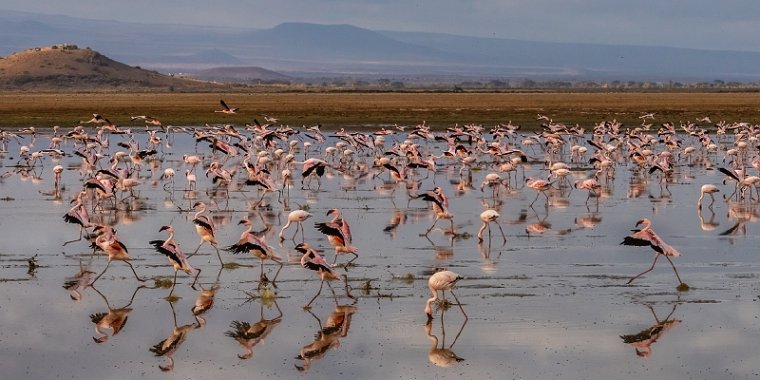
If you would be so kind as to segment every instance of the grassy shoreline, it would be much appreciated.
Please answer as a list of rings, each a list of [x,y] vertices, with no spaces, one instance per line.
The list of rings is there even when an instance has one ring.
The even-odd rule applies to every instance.
[[[476,123],[488,126],[510,121],[528,128],[539,126],[536,114],[543,114],[558,122],[590,126],[600,121],[616,119],[631,127],[640,124],[638,116],[650,112],[656,112],[655,125],[667,121],[676,123],[708,116],[714,121],[760,123],[760,92],[579,92],[461,93],[241,93],[47,93],[7,92],[0,94],[0,128],[70,126],[91,118],[91,113],[99,113],[121,126],[143,126],[130,120],[131,115],[149,115],[159,118],[165,125],[242,124],[263,121],[263,114],[277,117],[281,123],[294,126],[322,124],[326,127],[353,127],[387,125],[414,125],[423,121],[435,127],[448,127],[458,123]],[[240,108],[239,114],[227,115],[213,112],[219,107],[219,99],[224,99],[231,106]]]

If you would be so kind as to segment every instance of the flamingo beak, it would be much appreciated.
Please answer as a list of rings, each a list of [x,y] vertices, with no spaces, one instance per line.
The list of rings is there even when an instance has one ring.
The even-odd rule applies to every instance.
[[[167,230],[171,227],[169,226],[162,226],[159,231],[159,232]]]

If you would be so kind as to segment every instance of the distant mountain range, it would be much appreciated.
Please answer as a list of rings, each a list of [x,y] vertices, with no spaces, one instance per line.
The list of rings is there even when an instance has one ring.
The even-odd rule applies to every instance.
[[[663,47],[535,42],[509,39],[469,37],[434,33],[418,33],[368,30],[349,25],[324,25],[301,23],[285,23],[270,29],[253,29],[175,25],[160,25],[98,20],[8,11],[0,11],[0,56],[33,47],[67,43],[94,49],[118,61],[164,72],[194,72],[221,67],[258,67],[253,71],[271,74],[267,79],[287,77],[339,77],[344,76],[373,78],[439,77],[551,80],[613,80],[707,82],[718,80],[748,82],[760,81],[760,52],[717,51]]]

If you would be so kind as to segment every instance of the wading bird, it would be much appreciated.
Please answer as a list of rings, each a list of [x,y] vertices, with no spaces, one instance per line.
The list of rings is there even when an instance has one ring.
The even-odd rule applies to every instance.
[[[335,248],[335,255],[333,263],[335,263],[339,254],[345,254],[349,253],[354,255],[354,258],[347,263],[347,265],[351,263],[358,258],[358,248],[351,245],[352,238],[350,228],[347,222],[341,217],[341,213],[339,209],[335,208],[329,210],[326,215],[334,217],[331,221],[323,223],[315,223],[315,227],[321,232],[327,236],[328,240]]]
[[[663,241],[651,227],[651,221],[646,218],[637,221],[636,226],[644,226],[640,229],[631,230],[633,233],[625,237],[621,244],[635,246],[650,246],[656,252],[654,260],[651,267],[631,278],[626,284],[629,284],[642,275],[653,270],[657,261],[660,256],[664,256],[669,262],[672,267],[680,285],[685,285],[681,280],[677,270],[670,257],[677,257],[681,255],[677,250]]]
[[[124,262],[129,266],[137,280],[144,283],[146,280],[138,276],[133,266],[130,262],[131,259],[129,255],[126,247],[121,241],[117,240],[116,235],[112,233],[104,233],[96,238],[94,245],[104,251],[108,257],[108,261],[106,266],[102,272],[92,281],[91,286],[105,273],[113,260],[119,260]]]
[[[426,301],[425,309],[425,313],[427,316],[427,323],[431,323],[433,318],[431,303],[438,301],[438,291],[440,290],[445,301],[445,291],[449,290],[454,297],[465,318],[468,318],[459,300],[453,291],[453,288],[457,282],[463,278],[463,277],[451,271],[446,270],[437,272],[429,277],[428,286],[433,296]]]
[[[305,210],[300,210],[291,211],[288,215],[288,219],[287,223],[282,228],[279,233],[279,238],[281,242],[285,240],[284,234],[285,230],[289,228],[291,224],[296,223],[296,230],[291,240],[294,240],[297,233],[300,227],[302,234],[302,242],[304,238],[303,225],[301,223],[313,215]]]
[[[264,260],[272,260],[280,266],[271,282],[274,284],[283,265],[279,257],[275,254],[270,246],[261,238],[252,232],[253,223],[247,219],[243,219],[237,224],[242,224],[248,227],[241,235],[239,241],[226,249],[234,253],[244,253],[248,252],[260,259],[260,283],[269,281],[264,272]]]
[[[310,247],[309,243],[300,243],[295,246],[295,250],[302,254],[301,261],[302,267],[315,271],[319,275],[321,280],[319,290],[315,295],[303,308],[309,308],[312,302],[318,297],[321,292],[324,282],[328,280],[328,285],[333,292],[335,294],[329,281],[340,279],[338,275],[333,269],[331,265],[326,261],[322,255]]]
[[[209,243],[216,251],[220,264],[224,266],[224,263],[217,247],[217,242],[215,236],[215,227],[212,219],[202,214],[206,211],[207,207],[204,202],[196,202],[193,207],[198,210],[195,215],[193,221],[195,225],[197,233],[201,239],[200,243],[192,255],[196,254],[205,241]]]
[[[436,187],[431,191],[429,191],[417,197],[426,201],[431,202],[433,210],[435,214],[435,219],[433,225],[426,231],[425,235],[427,235],[435,226],[440,219],[449,219],[451,226],[451,232],[454,233],[453,215],[448,212],[448,198],[443,192],[442,188]]]
[[[169,226],[162,226],[159,231],[167,231],[169,235],[166,240],[153,240],[148,243],[155,247],[157,252],[164,254],[167,258],[169,262],[173,267],[175,272],[171,290],[168,297],[172,295],[176,284],[177,274],[180,269],[191,276],[193,272],[196,272],[191,288],[194,288],[201,270],[200,268],[194,268],[188,263],[187,258],[180,248],[179,244],[174,239],[174,230],[172,226],[168,225]]]
[[[480,214],[480,218],[483,223],[477,235],[479,243],[483,241],[483,235],[486,228],[488,228],[489,238],[490,242],[491,232],[490,223],[492,222],[496,224],[499,228],[503,238],[504,243],[506,243],[506,237],[501,226],[498,222],[498,219],[500,216],[498,212],[492,209],[489,209],[484,211]]]
[[[711,201],[708,207],[712,207],[715,201],[714,195],[713,194],[720,191],[716,185],[710,184],[705,184],[701,186],[700,192],[700,196],[697,203],[697,207],[700,208],[702,207],[702,201],[706,193],[711,197]]]

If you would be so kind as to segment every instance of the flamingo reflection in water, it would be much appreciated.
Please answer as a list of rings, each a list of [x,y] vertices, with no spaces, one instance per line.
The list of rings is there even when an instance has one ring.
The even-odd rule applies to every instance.
[[[357,307],[353,305],[338,305],[336,301],[336,308],[330,315],[324,327],[323,327],[319,318],[310,311],[308,312],[317,320],[320,329],[313,342],[303,347],[296,358],[303,361],[302,365],[294,365],[301,373],[309,370],[312,361],[320,359],[332,348],[337,349],[340,345],[340,338],[346,337],[349,330],[352,317],[357,311]]]
[[[253,357],[253,350],[255,346],[264,341],[273,330],[282,320],[283,314],[276,301],[276,298],[272,298],[272,302],[278,311],[278,315],[274,318],[268,319],[264,318],[264,300],[262,300],[260,310],[260,320],[252,324],[248,322],[234,320],[231,325],[232,330],[227,331],[225,335],[236,340],[245,351],[242,355],[238,353],[238,358],[245,360]]]
[[[108,312],[95,313],[90,315],[90,319],[94,325],[96,336],[93,336],[93,340],[97,343],[105,343],[108,339],[108,334],[103,331],[105,329],[110,329],[112,332],[112,337],[118,334],[126,324],[129,314],[133,309],[130,307],[138,291],[146,286],[140,284],[134,291],[130,299],[129,303],[122,307],[116,308],[111,307],[107,298],[98,290],[94,287],[91,286],[104,300],[108,308]]]
[[[80,260],[79,271],[73,276],[67,279],[63,286],[67,290],[70,292],[71,299],[75,301],[80,301],[82,298],[82,292],[88,287],[95,272],[89,270],[89,262],[87,265],[83,265]]]
[[[664,320],[660,320],[651,305],[646,305],[651,312],[656,322],[655,324],[647,328],[636,334],[624,335],[620,336],[624,342],[634,348],[637,356],[644,358],[650,357],[652,350],[651,346],[655,343],[667,332],[682,322],[682,320],[672,319],[674,313],[678,304],[674,303],[670,312]]]
[[[446,337],[444,318],[445,309],[441,311],[441,337],[440,342],[438,336],[432,334],[432,323],[426,323],[424,326],[425,332],[432,345],[428,353],[428,358],[431,363],[439,367],[449,367],[454,364],[464,361],[465,359],[453,352],[453,347],[463,331],[468,320],[466,317],[456,336],[451,344],[447,347],[445,343]]]
[[[174,362],[173,355],[179,347],[187,338],[188,332],[203,326],[202,322],[199,321],[197,317],[194,323],[178,326],[177,321],[176,314],[173,303],[169,302],[173,315],[173,320],[174,326],[171,334],[148,350],[158,356],[163,356],[167,358],[167,366],[158,365],[160,369],[165,372],[170,371],[174,369]]]

